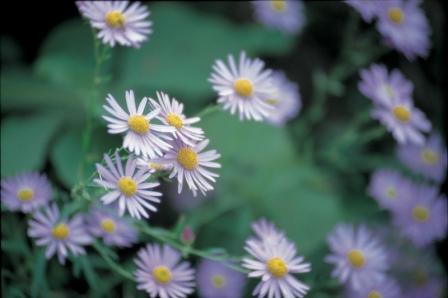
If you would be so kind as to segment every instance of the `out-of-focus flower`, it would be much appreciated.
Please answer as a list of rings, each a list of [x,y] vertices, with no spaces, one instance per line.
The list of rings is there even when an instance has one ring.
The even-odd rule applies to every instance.
[[[364,286],[359,290],[348,289],[347,293],[347,297],[352,298],[396,298],[401,297],[401,290],[397,283],[392,279],[390,277],[386,277],[386,279],[381,281],[375,280],[369,281],[369,283]]]
[[[272,80],[273,84],[276,88],[272,95],[265,101],[275,108],[269,113],[267,120],[272,123],[278,125],[283,125],[289,120],[295,117],[299,113],[302,104],[298,85],[290,81],[283,72],[277,71],[272,74]]]
[[[6,178],[1,181],[1,201],[8,210],[15,211],[19,210],[24,213],[32,212],[38,208],[47,204],[51,198],[52,194],[51,186],[46,175],[35,172],[27,172],[11,177]]]
[[[105,244],[110,246],[125,247],[130,247],[137,242],[138,234],[134,227],[126,219],[119,217],[115,210],[98,206],[97,208],[92,209],[86,219],[87,226],[88,230],[93,236],[102,238]]]
[[[354,8],[355,10],[359,12],[364,20],[365,21],[369,23],[376,17],[377,13],[377,11],[382,2],[381,0],[380,1],[374,0],[346,0],[345,3],[350,6]]]
[[[252,238],[256,241],[260,241],[264,244],[271,245],[275,245],[281,239],[286,238],[285,233],[282,231],[278,230],[272,222],[270,222],[263,218],[262,218],[252,223],[251,227],[254,232],[256,237]]]
[[[185,245],[192,245],[195,240],[196,236],[193,230],[190,226],[187,226],[183,228],[183,229],[180,236],[180,241]]]
[[[104,43],[113,47],[117,44],[125,46],[130,46],[138,48],[148,37],[152,30],[151,28],[152,22],[147,20],[150,13],[146,6],[136,2],[129,5],[128,1],[77,1],[76,4],[83,17],[87,18],[93,28],[98,29],[98,33],[97,37]]]
[[[104,109],[111,114],[112,117],[108,116],[102,116],[108,123],[108,132],[112,134],[117,134],[126,133],[123,143],[123,147],[128,149],[138,155],[142,154],[144,157],[154,158],[161,155],[172,147],[162,139],[168,140],[172,139],[167,135],[177,131],[174,127],[150,123],[150,121],[160,113],[160,110],[154,110],[145,115],[144,112],[146,105],[147,99],[144,97],[136,109],[134,93],[131,89],[130,91],[126,91],[126,102],[129,113],[125,112],[110,93],[106,99],[109,105],[103,105]]]
[[[328,237],[328,244],[332,253],[324,259],[335,266],[331,276],[338,278],[340,282],[352,289],[357,291],[362,289],[369,284],[375,281],[382,281],[385,277],[385,272],[388,268],[388,264],[387,253],[380,241],[373,233],[364,226],[355,227],[349,224],[338,224]]]
[[[304,6],[301,0],[273,0],[269,1],[252,1],[255,11],[255,16],[260,22],[269,27],[272,27],[289,34],[296,34],[300,32],[303,27],[305,22]]]
[[[156,110],[160,110],[160,114],[156,117],[163,123],[168,126],[175,128],[175,130],[173,133],[174,137],[180,139],[184,143],[188,145],[193,145],[195,143],[204,139],[204,131],[200,128],[191,126],[191,125],[200,121],[200,117],[187,118],[183,113],[183,104],[178,102],[175,98],[170,99],[168,95],[162,92],[157,92],[157,96],[158,102],[149,98],[151,107]]]
[[[153,245],[149,244],[145,247],[140,249],[135,260],[137,267],[135,274],[137,282],[137,289],[146,291],[151,297],[178,298],[186,297],[193,292],[194,285],[195,271],[190,266],[189,262],[181,262],[181,257],[180,253],[176,251],[168,245],[161,247],[156,244]]]
[[[259,59],[252,60],[246,57],[245,53],[241,52],[238,67],[232,55],[228,55],[228,62],[229,66],[226,66],[222,60],[217,60],[213,66],[213,72],[208,80],[213,84],[213,89],[219,94],[218,103],[223,104],[224,110],[230,110],[231,115],[238,111],[240,120],[246,119],[260,121],[267,117],[274,108],[264,101],[270,97],[274,90],[271,80],[271,70],[264,69],[264,63]]]
[[[244,285],[245,285],[245,278],[243,274],[227,267],[221,262],[206,260],[202,260],[198,266],[197,273],[197,286],[200,297],[205,298],[238,298],[242,297]]]
[[[156,197],[163,195],[159,192],[149,190],[159,185],[159,182],[145,182],[150,177],[151,173],[145,169],[141,169],[136,172],[136,160],[130,155],[123,170],[120,155],[115,151],[115,165],[109,156],[105,154],[104,158],[107,168],[98,163],[96,165],[97,170],[100,177],[94,180],[98,185],[110,190],[101,197],[101,201],[107,205],[118,200],[118,207],[120,216],[124,215],[126,208],[131,216],[140,219],[143,215],[144,219],[149,217],[148,213],[145,209],[155,212],[158,210],[153,203],[160,203],[160,199]]]
[[[377,25],[378,30],[382,35],[386,43],[405,55],[409,60],[413,60],[418,56],[423,57],[427,57],[431,45],[429,37],[431,30],[426,17],[423,11],[419,6],[421,2],[420,0],[392,0],[388,1],[381,1],[377,11],[379,19]]]
[[[447,168],[447,150],[439,134],[432,134],[427,140],[425,144],[417,146],[415,145],[402,145],[397,147],[397,155],[401,162],[412,170],[430,179],[441,182],[445,179]]]
[[[447,200],[446,196],[438,194],[438,188],[424,185],[414,185],[412,190],[407,198],[401,202],[399,206],[393,210],[393,222],[400,230],[402,234],[409,238],[414,244],[419,247],[428,245],[437,240],[443,239],[446,235],[448,224],[448,215]]]
[[[29,221],[28,236],[36,239],[35,241],[38,246],[47,246],[45,255],[47,259],[51,258],[56,253],[60,264],[65,264],[65,260],[69,253],[76,255],[85,254],[85,249],[82,247],[89,244],[93,241],[88,233],[83,221],[83,217],[80,215],[76,215],[70,219],[65,219],[61,218],[59,210],[55,204],[47,207],[44,210],[36,212],[31,220]]]

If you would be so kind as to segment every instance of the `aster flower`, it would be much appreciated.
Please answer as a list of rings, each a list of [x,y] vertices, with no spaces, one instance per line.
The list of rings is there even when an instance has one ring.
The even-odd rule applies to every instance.
[[[146,6],[136,2],[129,5],[128,1],[77,1],[76,4],[81,14],[88,19],[92,27],[98,30],[98,37],[103,43],[114,47],[116,43],[125,46],[130,46],[138,48],[148,37],[152,30],[151,28],[152,22],[147,20],[150,13]]]
[[[423,57],[427,57],[431,46],[429,36],[431,30],[426,17],[423,11],[419,6],[421,2],[420,0],[409,0],[407,1],[399,0],[382,1],[377,10],[379,20],[377,24],[378,30],[384,38],[386,43],[405,55],[409,60],[413,60],[418,56]]]
[[[379,5],[381,5],[381,1],[375,0],[346,0],[345,3],[350,6],[354,8],[356,11],[360,13],[364,21],[370,23],[376,16]]]
[[[216,182],[215,178],[220,176],[217,174],[213,173],[205,168],[220,168],[221,166],[218,162],[212,162],[221,156],[214,150],[202,152],[208,144],[210,140],[206,139],[193,146],[189,146],[179,141],[173,142],[173,147],[164,157],[165,163],[172,165],[172,171],[169,177],[170,179],[177,176],[178,186],[178,194],[182,191],[184,179],[187,181],[188,186],[195,197],[198,189],[204,196],[206,192],[214,189],[210,182]]]
[[[361,80],[358,85],[360,92],[365,96],[372,100],[375,104],[386,105],[392,101],[402,100],[405,101],[411,101],[412,99],[413,86],[412,82],[406,79],[398,69],[394,69],[389,73],[385,65],[373,64],[369,68],[360,70],[360,74]]]
[[[388,268],[388,262],[386,250],[375,235],[364,226],[355,227],[348,224],[339,224],[329,235],[327,239],[331,252],[325,259],[325,261],[335,266],[332,272],[332,276],[338,278],[340,282],[345,284],[350,288],[356,290],[361,290],[370,283],[384,280],[384,276],[385,272]]]
[[[269,1],[252,1],[255,11],[256,18],[262,23],[267,26],[275,28],[289,34],[297,34],[303,27],[305,22],[304,7],[302,1],[296,0],[273,0]]]
[[[264,101],[269,98],[274,90],[271,81],[271,70],[264,70],[264,62],[258,59],[252,60],[248,59],[245,53],[241,51],[238,68],[232,55],[228,55],[228,62],[229,66],[226,66],[223,61],[217,59],[213,67],[214,72],[210,76],[209,80],[213,85],[213,89],[219,94],[218,103],[223,104],[224,110],[229,110],[232,115],[238,110],[240,120],[246,119],[260,121],[267,117],[273,109],[271,105],[268,104]]]
[[[381,169],[376,171],[372,174],[370,182],[368,188],[368,194],[376,200],[381,207],[385,209],[390,210],[394,209],[401,205],[402,201],[400,199],[404,198],[408,195],[411,190],[411,182],[405,178],[398,172],[393,170],[387,169]]]
[[[221,262],[207,260],[203,260],[198,264],[197,275],[198,291],[201,298],[238,298],[242,297],[244,285],[245,285],[245,278],[243,274],[227,267]]]
[[[153,203],[160,203],[160,199],[156,197],[163,195],[159,192],[149,190],[159,185],[159,182],[145,182],[151,175],[149,171],[141,169],[136,172],[136,160],[130,155],[123,170],[123,168],[119,154],[115,151],[115,165],[109,156],[105,154],[104,157],[107,167],[97,163],[96,168],[100,177],[99,179],[95,179],[94,182],[110,191],[105,194],[101,197],[101,201],[107,205],[118,200],[119,215],[122,216],[126,209],[132,217],[139,219],[143,216],[145,218],[149,217],[147,210],[155,212],[158,210]]]
[[[194,271],[188,262],[181,262],[181,257],[180,253],[176,251],[168,245],[161,247],[156,244],[153,245],[149,244],[144,248],[140,249],[134,261],[138,267],[135,273],[136,279],[138,284],[137,289],[147,291],[151,297],[159,296],[165,298],[181,298],[185,297],[193,292],[194,284]]]
[[[126,133],[123,143],[123,147],[128,149],[138,155],[142,154],[144,157],[155,158],[163,155],[163,153],[171,148],[170,144],[162,139],[170,140],[169,134],[175,132],[175,128],[170,126],[154,124],[150,121],[159,114],[160,110],[156,109],[145,115],[144,112],[147,101],[144,97],[136,109],[134,93],[131,89],[130,91],[126,91],[126,100],[129,113],[125,112],[110,93],[106,99],[109,105],[103,105],[104,109],[111,114],[112,117],[108,116],[102,116],[108,123],[108,132],[112,134],[117,134]]]
[[[370,282],[357,291],[348,289],[348,298],[357,298],[361,297],[370,298],[393,298],[402,297],[400,288],[396,282],[389,277],[386,277],[386,279],[382,281],[375,280],[369,281]]]
[[[272,74],[272,82],[276,89],[270,98],[266,99],[266,102],[274,107],[273,112],[272,110],[267,118],[267,120],[272,123],[281,126],[289,120],[295,117],[299,112],[301,108],[301,98],[299,93],[299,89],[298,85],[292,82],[287,78],[283,72],[277,71]]]
[[[34,214],[32,219],[29,221],[28,236],[36,239],[36,244],[39,246],[47,246],[45,255],[47,259],[51,258],[56,253],[60,264],[65,264],[65,260],[69,253],[76,256],[77,255],[85,254],[85,250],[83,246],[90,244],[92,240],[89,234],[88,234],[81,215],[76,215],[70,219],[65,219],[61,217],[58,207],[54,204],[50,206],[46,207],[43,211],[39,211]]]
[[[446,196],[442,195],[438,196],[438,188],[424,185],[415,185],[407,198],[403,202],[400,207],[395,209],[393,215],[393,222],[400,230],[402,234],[409,238],[416,246],[420,247],[428,245],[437,240],[443,239],[447,231],[448,223],[447,216],[448,212]]]
[[[162,92],[157,92],[157,96],[158,102],[150,98],[150,103],[153,109],[160,110],[160,114],[156,117],[163,123],[168,126],[175,128],[175,130],[173,133],[174,137],[180,139],[184,144],[192,145],[196,142],[204,139],[204,131],[200,128],[191,126],[191,125],[200,121],[200,117],[187,118],[183,113],[183,104],[178,102],[175,98],[170,99],[168,95]]]
[[[256,278],[261,278],[261,280],[254,290],[252,295],[257,295],[261,298],[267,295],[268,298],[279,297],[303,297],[308,292],[309,287],[295,278],[292,274],[309,272],[311,268],[310,264],[305,262],[303,257],[297,257],[295,245],[286,239],[281,237],[276,244],[267,244],[251,239],[246,240],[245,250],[252,256],[249,258],[244,258],[242,266],[250,270],[249,277]]]
[[[92,209],[86,219],[88,229],[91,235],[95,237],[102,238],[105,244],[109,246],[126,247],[131,247],[138,239],[138,233],[128,220],[118,216],[118,214],[112,209],[101,207]]]
[[[427,140],[425,144],[420,146],[412,145],[402,145],[397,147],[397,156],[402,163],[415,172],[419,173],[428,178],[441,183],[445,178],[447,169],[447,150],[439,134],[432,134]]]
[[[407,100],[393,100],[382,106],[376,106],[372,113],[372,117],[380,121],[385,126],[388,131],[390,131],[398,143],[403,144],[414,144],[419,145],[425,143],[425,136],[421,133],[430,131],[432,126],[423,113],[415,107],[414,107],[412,102]]]
[[[1,181],[1,201],[8,210],[15,211],[19,210],[24,213],[32,212],[38,208],[47,204],[51,198],[52,194],[51,186],[46,176],[46,175],[35,172],[26,172],[12,177],[6,178]]]

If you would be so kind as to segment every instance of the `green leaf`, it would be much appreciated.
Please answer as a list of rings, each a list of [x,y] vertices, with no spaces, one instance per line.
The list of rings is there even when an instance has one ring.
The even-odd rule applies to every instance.
[[[48,286],[46,280],[46,266],[45,249],[40,249],[36,251],[35,258],[36,258],[34,264],[33,262],[32,270],[31,297],[38,297],[47,296],[46,292],[48,291]]]
[[[1,169],[2,175],[6,176],[16,174],[24,171],[35,170],[39,170],[43,165],[45,161],[46,150],[49,142],[59,126],[61,119],[57,114],[51,113],[41,113],[25,117],[19,117],[13,116],[9,117],[3,121],[1,129]]]

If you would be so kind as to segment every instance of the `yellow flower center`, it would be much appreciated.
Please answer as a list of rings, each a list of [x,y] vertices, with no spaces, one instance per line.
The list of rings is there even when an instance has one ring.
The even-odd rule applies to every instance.
[[[391,186],[390,188],[389,186],[386,190],[386,195],[391,199],[395,199],[397,194],[396,190],[395,188]]]
[[[131,177],[125,176],[123,177],[122,177],[118,180],[117,185],[120,190],[126,197],[130,197],[134,195],[137,191],[137,184]]]
[[[103,229],[105,231],[110,234],[114,233],[116,229],[116,226],[113,220],[109,218],[108,218],[101,220],[101,226]]]
[[[411,114],[410,112],[405,106],[401,105],[396,105],[398,106],[394,107],[393,112],[394,116],[400,121],[405,123],[409,121],[410,119]]]
[[[147,133],[150,129],[150,124],[148,120],[142,115],[133,115],[128,118],[128,124],[130,128],[130,129],[139,134],[143,134]]]
[[[435,165],[438,161],[439,157],[438,154],[431,149],[429,148],[424,148],[421,153],[421,157],[424,162],[429,165]]]
[[[163,170],[164,170],[164,168],[163,164],[151,162],[148,165],[149,169],[160,170],[158,171]]]
[[[234,88],[235,92],[241,96],[246,97],[248,97],[252,95],[253,91],[253,85],[251,81],[247,79],[243,78],[239,78],[241,79],[237,79],[234,83]]]
[[[114,28],[120,28],[124,26],[125,22],[125,16],[119,11],[114,10],[107,13],[105,19],[108,26]]]
[[[63,240],[67,238],[70,232],[70,231],[67,225],[63,223],[61,223],[57,225],[52,229],[52,235],[55,239],[59,240]]]
[[[426,222],[428,219],[430,215],[430,214],[429,210],[425,207],[421,206],[417,205],[419,206],[414,207],[412,211],[412,215],[415,221],[422,222]]]
[[[284,276],[288,273],[288,268],[284,260],[280,258],[276,257],[269,259],[266,265],[269,272],[275,277],[280,278]]]
[[[286,1],[284,0],[272,0],[271,3],[273,9],[279,12],[281,12],[285,10],[286,8]]]
[[[165,266],[162,265],[155,268],[154,267],[152,274],[154,279],[160,284],[166,284],[170,282],[172,278],[172,275],[170,270]]]
[[[179,150],[177,156],[177,160],[185,169],[190,170],[191,170],[195,169],[198,163],[197,153],[190,148],[188,147],[184,147]]]
[[[270,105],[274,106],[278,104],[279,102],[279,100],[275,99],[268,99],[264,101]]]
[[[183,122],[181,118],[177,115],[171,113],[166,117],[166,122],[167,120],[168,124],[176,128],[177,129],[179,129],[183,127]]]
[[[218,274],[212,277],[212,283],[216,288],[220,288],[224,287],[226,283],[225,279],[222,275]]]
[[[22,187],[24,188],[19,189],[17,193],[17,198],[22,201],[26,202],[31,201],[34,197],[34,192],[31,188],[27,187]]]
[[[389,9],[388,14],[389,19],[396,24],[401,24],[403,21],[405,16],[403,11],[401,8],[397,7],[393,7]]]
[[[373,291],[370,291],[367,298],[383,298],[383,295],[377,291],[375,290],[371,290]]]
[[[347,255],[347,258],[351,265],[356,268],[361,268],[364,266],[365,262],[365,258],[361,250],[355,249],[351,250],[350,250]]]

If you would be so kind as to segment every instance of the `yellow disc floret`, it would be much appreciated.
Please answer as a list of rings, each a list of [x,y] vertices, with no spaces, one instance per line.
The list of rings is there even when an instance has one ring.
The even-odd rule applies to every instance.
[[[284,0],[271,0],[271,4],[274,10],[281,12],[285,10],[286,8],[286,1]]]
[[[119,189],[126,197],[130,197],[134,195],[137,191],[137,184],[131,177],[125,176],[123,177],[122,177],[118,180],[117,185]]]
[[[31,188],[27,187],[22,187],[24,188],[20,188],[17,193],[17,198],[20,200],[25,202],[30,201],[34,198],[34,192]]]
[[[367,298],[383,298],[383,295],[379,292],[375,290],[371,290],[373,291],[370,291]]]
[[[266,262],[267,269],[274,277],[279,278],[283,277],[284,276],[288,273],[288,268],[284,260],[278,257],[274,257],[270,259],[269,259],[267,263]]]
[[[110,234],[114,233],[116,229],[116,227],[115,223],[112,219],[108,218],[106,218],[101,221],[101,226],[103,230]]]
[[[418,205],[417,206],[413,208],[412,213],[413,219],[418,222],[425,222],[429,219],[430,213],[429,211],[426,207]]]
[[[166,120],[168,123],[170,125],[176,128],[177,129],[179,129],[183,127],[183,122],[180,116],[171,113],[167,115]]]
[[[391,199],[395,199],[397,195],[396,189],[395,188],[391,186],[390,188],[389,186],[386,190],[386,195]]]
[[[179,150],[177,154],[177,160],[182,166],[183,167],[188,170],[192,170],[195,169],[198,163],[198,159],[197,154],[194,150],[188,147],[184,147]]]
[[[67,238],[69,235],[70,231],[67,225],[63,223],[59,223],[59,224],[55,226],[52,230],[52,235],[55,239],[59,240],[63,240]]]
[[[393,108],[393,113],[396,118],[397,119],[402,122],[407,123],[410,119],[411,114],[409,110],[409,109],[402,105],[398,105]]]
[[[147,133],[150,129],[150,124],[148,120],[142,115],[133,115],[128,118],[128,124],[130,129],[135,132],[139,134],[143,134]]]
[[[221,274],[217,274],[213,276],[211,280],[212,280],[212,284],[217,288],[223,288],[226,283],[224,276],[220,275]]]
[[[172,278],[172,274],[170,270],[165,266],[161,265],[154,268],[152,272],[153,277],[157,283],[162,284],[166,284],[170,282]]]
[[[253,91],[253,85],[251,81],[247,79],[243,78],[238,78],[234,83],[234,89],[237,94],[244,97],[248,97],[252,95]]]
[[[105,19],[108,26],[114,28],[120,28],[124,26],[125,22],[125,16],[119,11],[115,10],[107,13]]]
[[[396,24],[401,24],[403,21],[405,16],[403,11],[401,8],[397,7],[391,7],[388,11],[388,16],[391,21]]]
[[[426,148],[421,151],[421,157],[424,162],[429,165],[434,165],[438,162],[439,158],[438,154],[431,149],[430,148]]]
[[[356,268],[361,268],[364,266],[365,262],[365,258],[361,250],[357,249],[351,249],[347,254],[347,259],[352,266]]]

